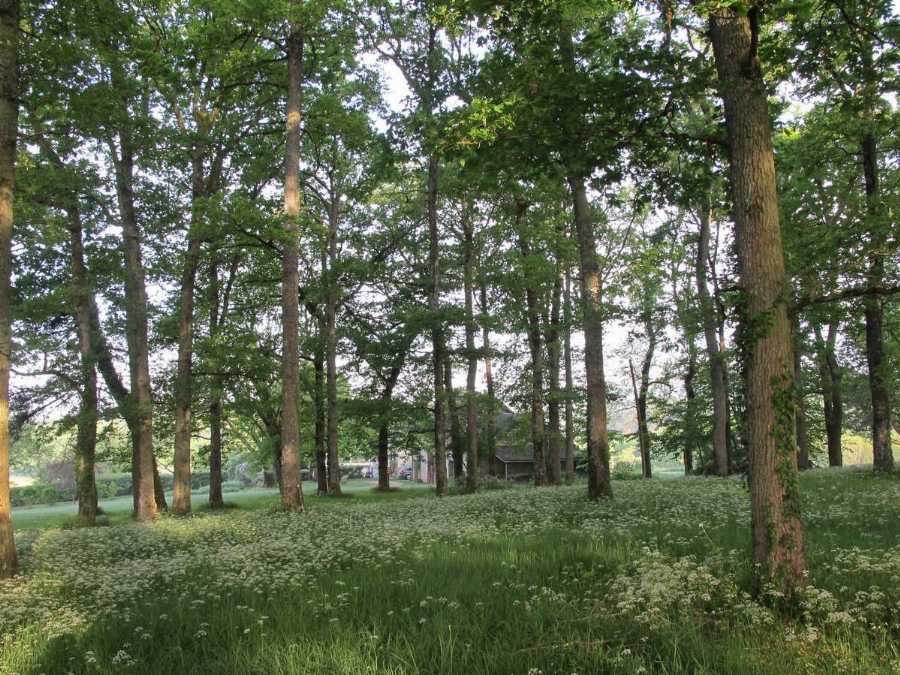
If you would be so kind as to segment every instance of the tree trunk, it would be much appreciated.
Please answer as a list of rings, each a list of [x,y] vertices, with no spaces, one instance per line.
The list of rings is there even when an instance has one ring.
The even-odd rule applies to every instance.
[[[805,470],[810,468],[809,441],[805,394],[802,373],[802,338],[800,331],[799,319],[795,314],[792,328],[794,340],[794,385],[796,398],[795,403],[795,429],[797,445],[797,459],[798,469]]]
[[[788,317],[785,274],[773,151],[766,89],[756,50],[758,30],[758,8],[752,6],[748,14],[730,6],[710,12],[710,31],[721,93],[724,103],[731,158],[730,172],[740,280],[744,296],[742,341],[746,363],[748,452],[749,456],[753,552],[757,593],[770,583],[791,604],[797,587],[805,583],[804,535],[797,482],[797,461],[793,406],[793,362],[790,321]]]
[[[172,510],[177,516],[191,513],[191,420],[194,290],[201,246],[198,230],[200,217],[198,201],[203,195],[203,170],[202,159],[195,155],[193,162],[192,212],[190,229],[188,235],[188,245],[182,268],[178,323],[178,352],[175,388],[175,430],[174,475]]]
[[[463,233],[464,237],[464,273],[465,333],[467,360],[466,402],[467,460],[467,486],[470,491],[477,490],[479,482],[479,432],[476,385],[478,356],[475,344],[475,336],[477,329],[477,322],[474,311],[474,260],[475,254],[474,229],[468,204],[464,204]]]
[[[134,157],[129,130],[122,130],[119,135],[119,151],[110,143],[115,168],[116,190],[123,231],[123,248],[126,262],[125,289],[126,328],[131,378],[131,398],[134,408],[132,475],[133,485],[134,517],[141,521],[154,519],[158,508],[154,483],[154,464],[152,427],[153,405],[149,361],[147,298],[144,270],[141,251],[141,238],[135,209],[133,187]]]
[[[327,438],[328,490],[334,496],[342,495],[340,465],[338,449],[338,431],[339,419],[337,393],[336,350],[337,350],[336,317],[338,298],[337,280],[335,268],[337,253],[337,231],[339,214],[337,197],[333,193],[329,211],[329,221],[327,247],[328,265],[326,287],[326,301],[324,322],[325,330],[326,358]]]
[[[520,199],[516,202],[516,226],[519,238],[519,245],[525,268],[525,280],[526,320],[528,341],[531,357],[531,431],[533,450],[534,482],[536,486],[546,485],[547,471],[544,449],[545,440],[543,379],[544,373],[544,359],[540,325],[539,303],[537,290],[528,275],[528,260],[532,254],[524,223],[526,203]]]
[[[866,342],[866,351],[872,410],[873,469],[878,472],[893,472],[894,462],[891,440],[891,423],[890,394],[888,386],[888,361],[885,355],[883,331],[884,316],[883,297],[871,295],[865,299],[864,307]],[[869,132],[864,135],[861,145],[870,234],[870,247],[868,280],[871,288],[881,288],[884,281],[884,251],[886,239],[879,221],[881,212],[879,179],[876,142],[873,133]]]
[[[280,463],[282,504],[285,511],[302,511],[304,507],[300,480],[298,399],[299,381],[299,351],[298,342],[299,320],[299,281],[298,258],[299,221],[301,209],[299,169],[300,149],[302,38],[295,28],[287,39],[288,70],[285,167],[282,269],[282,334],[283,338],[281,371],[282,379],[282,408],[280,438]]]
[[[225,507],[222,491],[222,406],[224,383],[224,378],[221,373],[215,372],[211,381],[209,414],[210,422],[210,453],[209,457],[210,477],[208,502],[211,509],[219,509]],[[231,289],[240,263],[240,253],[232,258],[228,278],[220,308],[218,265],[216,260],[212,261],[209,287],[210,299],[210,337],[215,341],[218,336],[221,324],[225,321],[229,311]],[[218,371],[218,365],[213,369]]]
[[[72,293],[75,312],[82,381],[80,408],[78,418],[75,468],[78,500],[78,519],[82,524],[95,525],[98,508],[98,499],[95,475],[95,456],[97,433],[97,379],[91,333],[91,298],[90,281],[85,263],[80,214],[73,204],[68,212],[72,267]]]
[[[445,388],[447,401],[447,411],[449,415],[451,453],[454,464],[454,480],[457,486],[462,484],[464,476],[464,444],[461,429],[461,421],[459,415],[459,408],[457,404],[456,393],[453,385],[452,364],[449,353],[445,350],[444,375]]]
[[[838,326],[837,321],[833,321],[829,324],[827,337],[823,338],[821,327],[817,325],[814,326],[817,350],[817,356],[823,401],[823,410],[825,422],[827,449],[830,467],[842,467],[842,434],[843,414],[842,391],[842,371],[837,361],[835,349]]]
[[[440,284],[439,251],[440,243],[437,208],[439,166],[437,156],[432,153],[428,160],[427,193],[426,207],[429,233],[429,264],[431,271],[429,306],[432,324],[432,359],[434,390],[434,445],[435,487],[437,495],[442,496],[448,494],[448,484],[445,442],[445,418],[444,405],[445,401],[444,382],[444,338],[440,313]]]
[[[574,391],[572,349],[571,345],[572,321],[571,282],[571,273],[568,266],[565,271],[564,310],[564,338],[563,343],[564,353],[565,387],[565,434],[566,456],[566,480],[568,484],[575,480],[575,434],[573,400]]]
[[[159,473],[157,460],[155,456],[153,456],[152,467],[153,492],[155,505],[158,512],[160,511],[165,512],[168,510],[165,494],[165,490]]]
[[[482,277],[480,285],[480,300],[482,316],[482,345],[484,368],[484,374],[488,400],[484,443],[488,466],[488,472],[494,476],[498,475],[496,455],[496,405],[495,392],[492,369],[492,354],[490,338],[490,331],[488,318],[487,283]]]
[[[548,483],[552,485],[561,485],[561,438],[560,393],[560,310],[563,282],[562,266],[557,259],[557,272],[554,283],[551,299],[551,308],[546,338],[549,363],[548,370],[549,381],[548,386],[548,420],[549,430],[547,434],[547,451],[546,455]]]
[[[392,366],[385,383],[380,399],[381,411],[381,419],[379,424],[377,461],[378,465],[378,490],[390,491],[389,451],[390,447],[390,431],[392,395],[402,369],[402,361]],[[405,361],[405,354],[403,360]]]
[[[324,352],[318,346],[314,358],[314,385],[315,389],[313,398],[315,410],[314,432],[315,440],[315,451],[317,490],[317,496],[324,496],[328,494],[329,486],[327,464],[326,433],[325,378]]]
[[[710,298],[707,280],[707,263],[709,255],[710,227],[710,210],[708,204],[703,203],[699,210],[699,220],[700,228],[695,270],[701,318],[709,363],[711,389],[713,401],[713,453],[715,472],[722,476],[727,475],[729,469],[728,450],[728,399],[724,355],[720,349],[717,331],[716,310]]]
[[[10,287],[11,279],[11,248],[13,221],[13,207],[18,111],[17,51],[19,4],[17,0],[0,1],[0,579],[12,577],[18,573],[18,559],[12,525],[9,467],[9,388],[11,341]]]
[[[573,197],[575,219],[580,259],[580,277],[585,339],[585,364],[587,387],[588,492],[590,500],[612,497],[610,477],[606,398],[606,385],[604,372],[603,353],[602,282],[593,229],[593,219],[587,199],[584,179],[576,176],[569,179]]]
[[[683,463],[685,476],[692,474],[694,469],[694,444],[698,435],[696,419],[696,392],[694,384],[697,367],[697,350],[695,344],[693,331],[686,335],[688,356],[688,363],[684,379],[685,392],[687,405],[685,427],[685,444],[683,450]]]

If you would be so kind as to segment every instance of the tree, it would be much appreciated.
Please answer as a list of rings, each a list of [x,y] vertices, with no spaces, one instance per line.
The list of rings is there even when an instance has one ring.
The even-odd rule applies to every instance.
[[[731,158],[730,177],[743,305],[742,347],[745,361],[754,563],[758,565],[756,579],[758,592],[770,583],[789,603],[805,580],[804,538],[796,476],[797,464],[793,403],[793,359],[783,248],[781,239],[771,127],[762,70],[757,50],[759,31],[759,8],[753,4],[747,14],[734,7],[719,8],[710,12],[709,23],[721,96],[724,104]]]
[[[0,4],[0,579],[14,576],[18,570],[17,552],[12,528],[9,471],[9,383],[11,348],[10,282],[14,187],[18,110],[17,54],[19,5],[18,0],[6,0]]]
[[[299,165],[300,161],[301,83],[301,66],[303,39],[299,26],[292,25],[287,40],[288,77],[287,90],[284,196],[284,239],[282,243],[282,355],[281,377],[282,399],[280,465],[282,504],[286,511],[300,511],[304,509],[299,462],[299,422],[298,418],[299,360],[298,346],[299,298],[298,241],[301,204]]]

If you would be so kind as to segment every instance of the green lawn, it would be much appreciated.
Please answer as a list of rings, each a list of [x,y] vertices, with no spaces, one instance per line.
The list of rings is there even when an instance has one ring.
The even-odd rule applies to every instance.
[[[74,502],[61,502],[55,504],[13,508],[13,524],[16,531],[64,527],[73,523],[78,509]],[[227,507],[258,508],[277,505],[278,499],[278,489],[258,488],[249,488],[244,490],[225,493],[224,497]],[[124,496],[101,501],[100,506],[112,524],[123,523],[129,520],[132,509],[132,496]],[[388,495],[377,495],[371,491],[377,485],[377,481],[361,480],[350,480],[344,484],[344,492],[355,497],[390,499],[395,493]],[[428,489],[420,484],[403,481],[395,481],[394,485],[404,497],[424,493]],[[193,491],[194,508],[202,512],[206,510],[207,488]],[[316,484],[312,482],[304,482],[303,487],[305,498],[315,503],[319,498],[315,496]],[[171,500],[171,493],[167,493],[167,499]]]
[[[279,514],[274,494],[247,492],[245,507],[218,514],[201,513],[189,519],[161,518],[155,525],[123,524],[105,528],[33,531],[21,535],[25,578],[0,586],[0,673],[29,673],[521,673],[885,673],[900,672],[900,481],[845,470],[808,472],[801,478],[807,516],[810,583],[794,618],[786,619],[748,596],[748,494],[741,480],[709,478],[615,482],[615,499],[594,505],[584,498],[584,485],[539,489],[525,487],[437,499],[420,490],[378,495],[362,485],[353,499],[310,499],[307,515]]]

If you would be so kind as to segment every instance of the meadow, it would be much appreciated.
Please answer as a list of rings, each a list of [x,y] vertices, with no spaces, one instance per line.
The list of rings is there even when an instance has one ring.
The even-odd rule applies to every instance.
[[[541,489],[522,487],[437,499],[421,488],[377,496],[366,489],[347,499],[310,498],[306,515],[279,514],[272,494],[247,495],[238,508],[181,519],[165,517],[150,525],[123,523],[90,529],[21,529],[17,537],[24,561],[23,577],[0,584],[0,673],[9,673],[510,673],[529,675],[607,673],[900,673],[900,481],[853,470],[814,470],[801,476],[808,535],[809,582],[793,617],[775,613],[767,600],[749,596],[749,499],[739,479],[616,480],[613,501],[593,504],[585,499],[583,485]]]

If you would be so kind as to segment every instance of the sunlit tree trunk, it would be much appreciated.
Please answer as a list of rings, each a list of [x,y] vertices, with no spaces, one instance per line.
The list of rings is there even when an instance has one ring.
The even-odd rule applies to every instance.
[[[18,573],[18,560],[12,525],[9,467],[9,385],[11,346],[10,285],[11,277],[11,246],[13,222],[13,202],[18,114],[18,98],[17,55],[19,4],[17,0],[3,0],[0,4],[0,578],[12,577]]]
[[[804,532],[800,512],[793,402],[793,360],[790,322],[787,310],[787,279],[785,274],[772,141],[766,88],[756,50],[758,31],[758,9],[753,5],[747,14],[732,6],[713,10],[710,15],[710,31],[721,95],[724,101],[730,153],[730,171],[739,273],[743,296],[742,346],[746,363],[747,417],[753,552],[757,593],[772,584],[788,602],[794,601],[796,588],[805,583]]]
[[[282,270],[282,410],[280,434],[280,469],[282,505],[286,511],[302,511],[304,507],[300,480],[298,399],[299,387],[299,290],[298,245],[301,204],[299,169],[300,151],[301,93],[301,64],[303,43],[300,35],[295,29],[288,38],[287,45],[288,70],[284,199]]]

